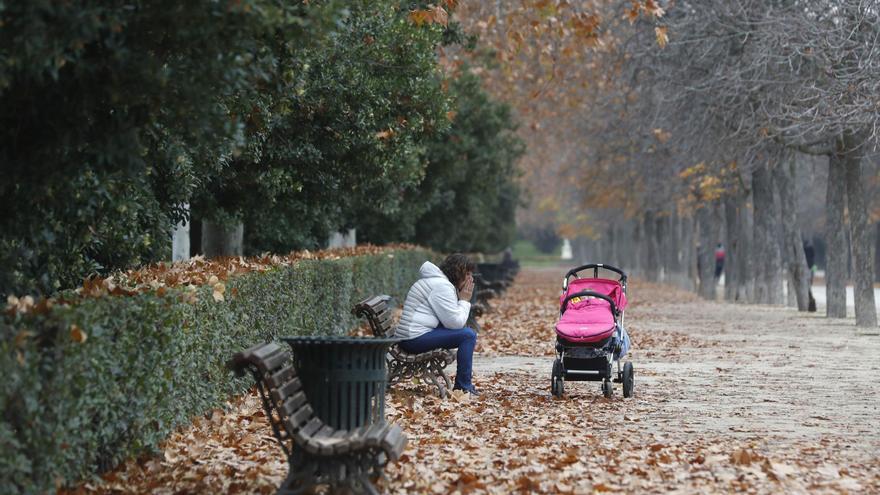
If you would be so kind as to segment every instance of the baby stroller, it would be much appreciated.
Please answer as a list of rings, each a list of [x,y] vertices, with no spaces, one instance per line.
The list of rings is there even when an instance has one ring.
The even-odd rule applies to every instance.
[[[623,385],[623,394],[627,399],[633,395],[634,373],[632,363],[626,362],[621,370],[621,359],[629,348],[629,339],[623,327],[624,311],[627,304],[626,293],[627,276],[621,269],[605,264],[588,264],[570,270],[565,277],[560,298],[560,317],[555,327],[556,335],[556,358],[553,364],[551,382],[551,393],[558,398],[564,395],[564,381],[602,381],[601,389],[605,397],[611,397],[613,393],[612,381]],[[615,272],[614,279],[599,278],[599,269]],[[579,272],[592,269],[591,278],[579,278]]]

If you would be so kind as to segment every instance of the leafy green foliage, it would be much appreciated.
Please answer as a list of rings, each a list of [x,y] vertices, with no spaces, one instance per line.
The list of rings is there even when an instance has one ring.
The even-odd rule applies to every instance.
[[[422,178],[426,162],[423,143],[429,136],[447,127],[447,97],[443,94],[435,52],[445,30],[437,25],[416,26],[407,18],[408,10],[394,0],[360,1],[348,3],[349,14],[336,32],[308,49],[292,52],[277,45],[269,46],[278,64],[270,80],[276,90],[247,115],[249,145],[218,174],[212,176],[198,196],[193,214],[209,219],[219,215],[245,221],[248,252],[279,251],[320,246],[332,229],[353,225],[354,212],[366,207],[390,214],[400,211],[400,191],[417,186]]]
[[[543,226],[533,226],[521,229],[521,233],[524,238],[532,242],[539,251],[546,254],[552,253],[559,249],[562,243],[562,239],[558,234],[554,225],[547,225]]]
[[[418,187],[406,191],[405,205],[395,217],[364,215],[359,224],[365,228],[363,238],[376,243],[395,239],[407,240],[428,246],[439,251],[498,251],[511,244],[515,234],[515,212],[520,200],[516,162],[524,151],[522,141],[514,134],[515,128],[508,106],[491,99],[481,88],[479,78],[465,69],[458,78],[451,82],[449,92],[453,100],[453,122],[451,128],[436,135],[427,147],[428,166],[423,180]]]
[[[33,493],[51,490],[56,479],[74,480],[111,467],[130,456],[155,448],[170,431],[252,385],[248,379],[239,379],[225,369],[225,363],[236,351],[289,334],[343,334],[356,323],[350,311],[355,303],[371,294],[389,293],[401,300],[410,284],[417,279],[419,265],[434,254],[418,250],[402,250],[379,255],[306,262],[228,278],[224,302],[213,299],[211,286],[199,287],[195,303],[184,288],[125,297],[106,297],[81,300],[74,304],[57,304],[47,312],[6,315],[0,324],[0,369],[5,371],[0,386],[0,482],[6,493]]]
[[[332,1],[316,6],[281,0],[208,1],[173,2],[157,0],[130,4],[92,0],[60,1],[0,2],[0,161],[4,181],[0,181],[0,206],[9,213],[0,220],[0,292],[50,292],[77,284],[85,275],[166,256],[170,228],[182,215],[179,205],[187,201],[201,178],[212,173],[244,145],[244,122],[237,108],[250,108],[276,63],[258,40],[281,36],[289,44],[322,27],[334,12]]]

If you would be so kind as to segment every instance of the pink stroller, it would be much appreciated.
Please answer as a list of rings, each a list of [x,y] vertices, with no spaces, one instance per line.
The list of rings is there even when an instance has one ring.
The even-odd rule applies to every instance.
[[[564,395],[564,381],[602,381],[601,389],[605,397],[611,397],[613,390],[612,382],[622,383],[624,397],[629,398],[633,395],[634,373],[632,363],[626,362],[621,370],[621,360],[629,349],[630,341],[623,326],[624,310],[627,304],[626,293],[627,276],[621,269],[605,264],[588,264],[571,270],[566,274],[560,298],[560,317],[555,327],[557,356],[553,364],[551,383],[551,393],[558,398]],[[617,273],[616,279],[599,278],[599,269]],[[579,271],[593,269],[592,278],[579,278]]]

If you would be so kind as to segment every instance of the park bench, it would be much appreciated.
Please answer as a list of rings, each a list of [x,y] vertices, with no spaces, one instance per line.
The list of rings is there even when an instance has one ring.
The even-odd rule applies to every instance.
[[[235,355],[228,366],[241,377],[248,369],[253,375],[274,435],[288,459],[289,473],[277,494],[291,494],[302,493],[317,485],[328,484],[334,487],[347,487],[355,493],[378,493],[370,480],[382,475],[385,463],[398,459],[406,444],[406,437],[398,425],[386,422],[382,419],[352,430],[335,429],[316,416],[306,396],[295,366],[291,362],[291,353],[275,343],[259,344]]]
[[[416,378],[425,380],[437,387],[440,398],[445,398],[448,390],[451,386],[451,381],[445,371],[446,366],[455,361],[456,355],[452,350],[439,349],[417,354],[407,353],[397,345],[392,345],[387,356],[389,375],[388,381],[389,385]],[[394,333],[393,310],[390,304],[391,297],[387,295],[378,295],[366,299],[356,304],[352,311],[357,317],[366,318],[375,337],[384,338],[392,337]]]
[[[490,283],[479,273],[474,273],[474,293],[472,299],[472,311],[475,316],[481,316],[491,311],[491,306],[489,301],[504,292],[504,287],[499,283]]]
[[[513,281],[518,271],[518,264],[506,263],[477,263],[477,271],[486,284],[494,285],[506,290]]]
[[[518,262],[512,260],[499,263],[477,263],[477,270],[474,274],[475,292],[473,311],[475,316],[481,316],[491,310],[490,300],[503,294],[512,283],[519,270],[519,266]]]

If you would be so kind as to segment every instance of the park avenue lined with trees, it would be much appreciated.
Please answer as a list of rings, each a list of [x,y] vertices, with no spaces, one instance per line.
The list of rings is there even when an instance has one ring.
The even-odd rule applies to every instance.
[[[387,493],[730,493],[867,493],[880,491],[879,439],[871,419],[878,403],[878,302],[880,268],[880,3],[876,0],[232,0],[154,1],[0,1],[0,200],[0,294],[6,302],[0,328],[0,493],[274,493],[303,458],[286,457],[277,444],[310,445],[310,454],[383,459],[378,482],[374,465],[312,470],[373,479]],[[391,326],[424,260],[438,262],[455,251],[482,263],[479,324],[474,369],[479,398],[455,391],[441,398],[419,376],[398,383],[377,372],[377,396],[361,398],[379,411],[363,428],[342,428],[308,407],[307,369],[285,376],[303,361],[277,350],[279,342],[380,342],[353,307],[388,294],[381,321]],[[572,384],[564,398],[549,394],[560,280],[568,268],[593,261],[619,266],[631,276],[627,321],[638,385],[633,398],[602,397],[589,382]],[[274,413],[266,413],[251,376],[235,375],[252,357],[251,368],[286,381]],[[272,428],[305,418],[298,435]],[[490,280],[490,270],[501,266],[516,279]]]

